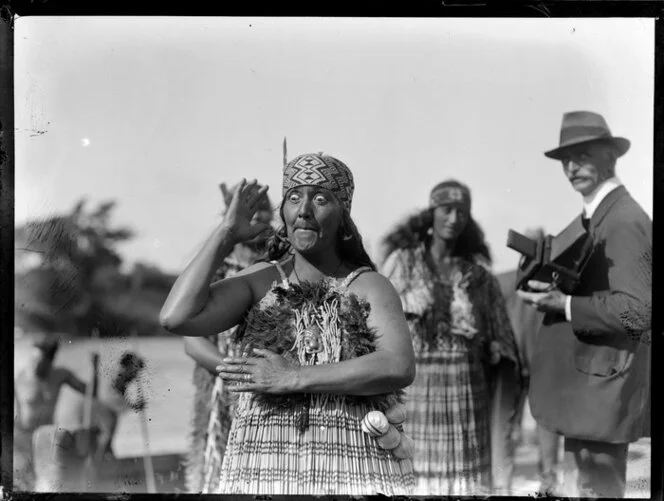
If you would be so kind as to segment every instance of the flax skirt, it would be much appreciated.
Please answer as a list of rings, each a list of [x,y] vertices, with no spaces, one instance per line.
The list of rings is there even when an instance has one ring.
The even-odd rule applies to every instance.
[[[451,343],[432,354],[425,354],[417,357],[417,374],[414,383],[406,389],[406,401],[408,416],[404,426],[405,432],[413,438],[415,447],[413,461],[416,480],[414,495],[481,495],[487,493],[490,486],[490,448],[489,393],[482,363],[478,355],[461,343]]]
[[[294,407],[282,408],[269,405],[252,398],[250,394],[241,394],[231,429],[221,471],[221,479],[218,492],[226,494],[347,495],[383,494],[390,496],[411,494],[414,480],[411,459],[399,460],[389,452],[378,447],[376,440],[361,432],[361,421],[370,408],[365,405],[349,405],[332,401],[325,403],[312,402],[309,411],[309,423],[305,431],[300,431],[297,423],[303,407],[299,404]]]

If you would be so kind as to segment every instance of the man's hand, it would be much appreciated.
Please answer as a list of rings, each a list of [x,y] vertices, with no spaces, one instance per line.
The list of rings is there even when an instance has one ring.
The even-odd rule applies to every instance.
[[[551,284],[532,280],[528,282],[528,287],[538,292],[529,292],[518,290],[517,295],[528,304],[532,305],[538,310],[547,313],[556,313],[565,314],[565,309],[566,295],[557,289],[551,289]]]

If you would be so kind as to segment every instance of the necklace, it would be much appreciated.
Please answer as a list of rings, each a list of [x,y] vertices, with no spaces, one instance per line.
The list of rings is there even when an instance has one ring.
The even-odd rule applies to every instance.
[[[295,257],[294,255],[293,262],[293,272],[295,275],[300,286],[302,282],[297,272],[296,267],[296,262]],[[334,270],[330,276],[334,277],[337,273],[341,267],[344,261],[341,259],[335,270]]]

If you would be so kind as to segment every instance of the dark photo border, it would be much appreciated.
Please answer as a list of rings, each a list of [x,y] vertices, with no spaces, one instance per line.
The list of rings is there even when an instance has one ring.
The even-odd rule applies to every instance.
[[[664,1],[642,1],[634,0],[612,1],[591,0],[585,1],[564,0],[540,2],[498,1],[432,0],[388,3],[372,1],[368,2],[331,1],[313,2],[240,2],[226,3],[182,2],[172,3],[149,1],[130,2],[126,1],[24,0],[9,2],[0,6],[0,229],[0,319],[2,327],[0,339],[0,499],[25,500],[63,500],[215,499],[309,499],[309,496],[242,496],[175,494],[155,494],[29,493],[13,492],[12,472],[13,428],[13,372],[14,368],[13,315],[10,307],[13,303],[14,221],[14,151],[13,26],[14,16],[285,16],[362,17],[517,17],[521,18],[612,17],[640,17],[655,18],[654,181],[653,221],[656,235],[662,233],[659,222],[663,220],[664,172]],[[653,270],[653,360],[651,377],[654,395],[661,395],[664,369],[657,356],[664,348],[664,312],[657,307],[659,291],[664,285],[664,265],[655,259]],[[663,500],[663,473],[664,415],[656,397],[652,406],[652,430],[651,497],[658,500]],[[660,246],[654,237],[654,255],[661,255]],[[354,499],[349,496],[331,496],[327,499]],[[380,499],[379,495],[366,497]]]

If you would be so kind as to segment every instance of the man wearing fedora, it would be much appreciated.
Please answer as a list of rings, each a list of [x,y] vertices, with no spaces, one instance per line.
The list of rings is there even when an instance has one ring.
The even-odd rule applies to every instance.
[[[651,305],[652,295],[652,222],[615,175],[616,160],[628,151],[630,143],[626,138],[613,137],[602,115],[585,111],[575,111],[563,115],[559,147],[545,153],[547,157],[561,161],[564,173],[574,189],[582,195],[583,205],[582,220],[594,245],[582,259],[579,284],[569,296],[556,289],[548,291],[549,284],[533,281],[528,284],[531,291],[518,291],[521,298],[545,314],[534,344],[529,397],[532,414],[539,424],[565,437],[565,461],[577,468],[577,496],[624,497],[628,445],[649,433]]]

